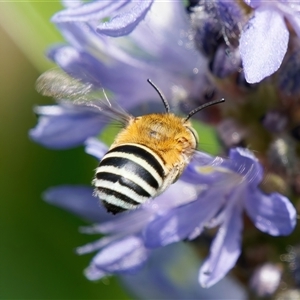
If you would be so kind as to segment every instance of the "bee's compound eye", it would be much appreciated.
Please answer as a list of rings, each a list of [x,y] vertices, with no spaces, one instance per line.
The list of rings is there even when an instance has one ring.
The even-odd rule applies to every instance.
[[[189,126],[185,127],[191,132],[195,142],[195,148],[197,148],[199,141],[199,137],[197,132],[193,127]]]

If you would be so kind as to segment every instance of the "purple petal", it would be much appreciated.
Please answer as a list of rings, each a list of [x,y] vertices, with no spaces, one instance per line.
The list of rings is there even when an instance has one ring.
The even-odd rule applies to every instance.
[[[254,18],[250,20],[248,26],[242,33],[240,41],[240,49],[244,70],[246,80],[250,83],[260,82],[261,80],[277,71],[281,64],[287,49],[289,35],[283,16],[276,10],[269,6],[264,6],[255,10],[255,14]]]
[[[107,222],[103,222],[99,224],[94,225],[94,230],[99,233],[110,234],[124,234],[129,235],[139,231],[148,223],[151,218],[151,214],[150,213],[139,208],[135,210],[129,210],[112,218]]]
[[[49,57],[57,63],[70,75],[93,84],[98,87],[103,87],[112,91],[117,99],[122,98],[122,104],[127,109],[142,102],[155,99],[158,103],[158,97],[146,81],[147,77],[160,84],[167,99],[171,96],[170,82],[186,88],[198,95],[199,82],[203,80],[203,71],[193,75],[194,66],[201,66],[203,58],[190,48],[184,47],[172,47],[173,44],[184,39],[180,36],[183,21],[187,19],[181,2],[172,2],[172,12],[167,14],[167,25],[164,25],[162,35],[167,37],[167,42],[163,40],[158,44],[152,28],[143,23],[134,32],[131,37],[133,44],[141,50],[142,59],[136,59],[136,52],[132,53],[132,49],[114,39],[96,34],[90,26],[79,23],[60,23],[59,27],[66,40],[74,47],[62,46],[53,48],[49,53]],[[151,12],[149,20],[156,19],[156,28],[161,29],[162,21],[159,14],[162,3],[157,3],[155,10],[151,8]],[[103,58],[101,63],[94,53],[98,53]],[[170,29],[175,26],[180,26],[175,33]],[[197,84],[197,89],[192,89],[193,83]],[[179,6],[181,10],[180,19],[178,16]],[[177,64],[172,63],[177,56]],[[145,35],[149,38],[144,39]],[[165,2],[166,6],[170,4]],[[140,88],[132,88],[138,86]]]
[[[30,130],[29,133],[30,138],[46,147],[54,149],[65,149],[78,146],[82,144],[89,137],[98,135],[105,124],[101,119],[101,115],[98,113],[85,108],[69,104],[71,105],[58,105],[39,107],[35,108],[35,112],[40,115],[39,122],[36,127]]]
[[[85,4],[80,6],[72,7],[66,10],[61,11],[57,13],[52,17],[51,21],[56,23],[63,22],[86,22],[94,20],[100,20],[108,16],[115,11],[119,9],[123,6],[130,2],[129,0],[125,1],[97,1]]]
[[[197,277],[200,261],[199,256],[188,243],[178,243],[157,249],[152,252],[146,267],[141,269],[136,275],[124,275],[120,276],[121,280],[134,296],[134,299],[213,299],[247,299],[246,292],[240,284],[231,278],[227,277],[210,289],[202,288],[199,284]]]
[[[198,213],[195,212],[201,212],[201,206],[197,200],[195,203],[191,203],[182,207],[173,210],[166,214],[161,217],[158,217],[153,221],[149,223],[144,232],[145,246],[149,248],[155,248],[167,245],[171,243],[177,242],[187,237],[194,229],[199,223],[198,217]]]
[[[242,208],[238,205],[234,205],[228,212],[227,218],[224,223],[219,229],[217,234],[210,248],[210,253],[208,257],[200,268],[199,279],[200,284],[204,287],[209,287],[211,286],[223,278],[234,266],[240,254],[241,250],[241,242],[242,220]]]
[[[164,211],[167,211],[173,208],[190,202],[195,200],[198,195],[196,187],[193,185],[185,183],[180,180],[177,182],[156,198],[148,201],[135,210],[128,211],[118,215],[110,222],[102,223],[97,225],[97,231],[102,233],[109,234],[123,233],[130,234],[140,231],[152,220],[156,214],[163,214]]]
[[[250,6],[254,8],[259,6],[260,4],[261,6],[262,0],[244,0],[245,3]]]
[[[96,266],[100,270],[110,273],[130,273],[135,271],[140,268],[144,264],[148,257],[148,250],[146,250],[141,239],[135,236],[129,236],[125,238],[112,243],[99,252],[93,259],[92,264]]]
[[[99,239],[95,241],[93,241],[87,244],[80,246],[76,248],[76,252],[78,255],[82,255],[98,251],[111,244],[117,240],[121,237],[117,235],[112,235],[110,236],[106,236]],[[97,224],[96,224],[92,226],[88,226],[80,227],[80,232],[84,234],[97,234],[101,233],[97,230]]]
[[[103,271],[98,269],[95,265],[92,264],[84,270],[84,273],[87,278],[88,279],[92,281],[98,280],[108,275],[107,273]]]
[[[50,188],[46,190],[43,194],[43,199],[50,204],[55,205],[68,211],[84,219],[94,222],[101,222],[110,220],[114,217],[111,214],[107,213],[106,209],[100,204],[97,198],[93,197],[93,190],[91,187],[71,185],[64,185]]]
[[[300,17],[298,11],[297,14],[294,10],[294,13],[291,13],[287,15],[286,16],[289,22],[292,26],[294,30],[298,36],[299,39],[300,37]]]
[[[108,149],[107,145],[106,145],[99,140],[95,138],[88,138],[85,142],[85,152],[93,156],[100,161],[106,153],[108,150]]]
[[[137,0],[134,7],[130,10],[126,12],[122,13],[118,15],[113,18],[108,22],[102,24],[97,27],[97,33],[103,34],[114,37],[122,36],[127,35],[133,31],[140,22],[144,19],[150,8],[154,0]]]
[[[229,168],[239,174],[243,176],[248,182],[254,184],[252,185],[257,185],[261,182],[263,174],[262,166],[260,164],[258,160],[251,151],[245,148],[235,148],[230,150],[230,154],[229,155],[230,159],[228,164],[226,163],[228,167]]]
[[[194,163],[198,165],[198,166],[215,165],[216,161],[217,158],[206,153],[205,152],[197,151],[196,153],[195,151],[192,162],[196,162]]]
[[[206,222],[212,218],[216,214],[219,209],[223,199],[220,190],[208,189],[210,190],[205,191],[199,195],[199,199],[186,205],[181,206],[170,211],[164,215],[157,217],[151,222],[149,223],[144,232],[145,245],[150,248],[154,248],[177,242],[186,238],[197,230],[197,234],[200,234]],[[197,237],[194,233],[192,237]]]
[[[121,95],[118,100],[120,105],[125,109],[141,103],[143,100],[158,99],[157,97],[154,98],[153,90],[146,80],[148,78],[154,78],[150,76],[154,71],[152,66],[136,61],[128,56],[124,57],[119,56],[107,58],[107,62],[100,61],[99,59],[84,51],[80,51],[70,46],[58,46],[50,50],[48,54],[49,58],[59,65],[67,74],[78,79],[91,84],[99,88],[103,87],[110,90],[117,95]],[[111,46],[107,45],[107,51],[110,51]],[[134,86],[138,86],[140,88],[134,88]]]
[[[182,176],[182,179],[188,182],[196,184],[202,183],[200,184],[218,185],[222,184],[228,186],[234,186],[243,179],[246,179],[250,184],[257,185],[262,179],[263,171],[258,159],[254,156],[252,152],[244,148],[236,148],[230,150],[230,159],[224,159],[220,157],[211,157],[204,154],[197,154],[190,164],[188,166]]]
[[[214,157],[207,154],[203,152],[197,151],[194,155],[192,160],[183,173],[181,179],[185,181],[190,183],[199,185],[200,184],[207,184],[211,185],[217,181],[219,181],[224,177],[224,173],[217,167],[224,165],[224,159],[220,157]],[[230,177],[229,176],[227,171],[226,178]]]
[[[193,184],[187,183],[179,179],[176,183],[167,188],[167,190],[160,195],[154,199],[150,201],[145,203],[142,207],[146,210],[152,213],[163,214],[163,212],[168,211],[179,206],[189,203],[196,200],[199,194],[203,189],[203,187],[200,187]]]
[[[72,8],[80,6],[84,3],[83,2],[82,0],[61,0],[62,5],[67,8]]]
[[[296,211],[294,207],[290,201],[284,196],[277,193],[273,193],[269,195],[264,194],[257,189],[253,191],[249,190],[245,203],[246,209],[249,216],[252,220],[255,226],[260,230],[274,236],[283,235],[289,235],[293,231],[296,224]]]
[[[201,167],[196,165],[195,167],[192,163],[186,169],[181,178],[182,180],[192,184],[197,184],[200,188],[201,184],[204,187],[208,185],[211,187],[213,186],[228,185],[235,185],[237,181],[237,177],[236,174],[225,168],[220,168],[222,167],[217,168],[213,166],[207,166]]]
[[[203,57],[192,47],[178,46],[178,42],[182,45],[190,45],[189,35],[182,35],[182,32],[188,32],[190,29],[190,23],[184,7],[181,1],[154,1],[150,11],[147,16],[145,22],[141,22],[137,28],[130,35],[130,39],[141,52],[144,58],[146,58],[150,66],[154,67],[157,71],[156,76],[159,78],[152,77],[155,82],[159,82],[161,87],[165,86],[165,81],[168,86],[171,82],[186,88],[191,92],[191,81],[197,82],[197,90],[192,92],[199,93],[199,81],[202,82],[204,75],[204,70],[200,67],[205,63]],[[124,51],[129,51],[135,58],[137,54],[131,50],[134,47],[128,48]],[[194,74],[195,67],[199,68],[198,73]],[[173,77],[166,80],[165,75]],[[161,38],[157,39],[157,31]],[[112,40],[117,41],[118,39]]]
[[[92,56],[85,52],[82,52],[72,47],[68,46],[58,46],[51,48],[48,52],[48,57],[54,61],[57,64],[67,73],[71,76],[94,85],[94,86],[98,87],[102,87],[103,83],[101,82],[97,72],[100,66],[102,65],[100,61]]]

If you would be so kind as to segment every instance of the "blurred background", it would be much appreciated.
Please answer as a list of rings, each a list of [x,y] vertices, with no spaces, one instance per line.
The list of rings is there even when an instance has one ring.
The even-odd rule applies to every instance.
[[[33,106],[51,104],[51,100],[37,94],[34,87],[37,77],[52,66],[43,54],[49,45],[63,40],[49,20],[54,13],[62,8],[59,1],[45,2],[39,1],[30,2],[22,1],[0,2],[0,124],[1,135],[0,160],[1,167],[0,192],[1,196],[0,221],[0,299],[130,299],[120,286],[116,278],[112,278],[96,283],[90,282],[83,276],[83,270],[93,255],[77,256],[73,249],[95,239],[91,236],[84,236],[78,232],[78,227],[84,225],[83,221],[64,211],[44,203],[40,195],[49,187],[62,184],[90,184],[96,162],[83,152],[83,148],[63,151],[48,150],[30,141],[28,137],[28,130],[36,125],[37,119],[33,112]],[[62,173],[62,165],[65,169]]]

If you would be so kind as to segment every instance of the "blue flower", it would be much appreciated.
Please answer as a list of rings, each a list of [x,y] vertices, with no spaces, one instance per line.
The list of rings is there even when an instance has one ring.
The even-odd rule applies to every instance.
[[[203,184],[207,183],[207,188],[201,193],[196,201],[175,208],[152,221],[145,230],[145,242],[148,247],[154,247],[163,246],[184,239],[192,239],[201,234],[205,227],[210,228],[220,226],[211,246],[211,250],[209,256],[201,267],[199,277],[201,285],[209,287],[221,279],[235,264],[240,254],[241,248],[242,212],[245,211],[258,229],[274,236],[290,234],[296,225],[296,210],[287,198],[277,193],[267,195],[261,192],[258,186],[262,179],[262,170],[258,161],[249,150],[238,148],[230,151],[230,159],[213,163],[214,167],[210,169],[199,167],[194,163],[189,166],[182,179],[190,182]]]
[[[254,83],[258,82],[277,71],[280,67],[287,50],[289,38],[289,31],[285,20],[287,20],[299,38],[300,36],[300,24],[299,3],[292,1],[285,1],[281,0],[273,1],[251,0],[243,0],[254,9],[254,14],[245,27],[240,38],[240,49],[246,80],[250,83]]]
[[[87,107],[75,105],[71,103],[60,103],[62,104],[40,107],[36,107],[35,112],[40,116],[38,124],[36,128],[30,130],[29,135],[35,141],[46,147],[54,149],[62,149],[74,147],[83,144],[87,137],[97,135],[105,125],[101,119],[98,111],[93,111]]]
[[[200,235],[205,229],[218,227],[217,233],[211,246],[209,255],[200,268],[199,281],[202,286],[209,287],[222,279],[235,264],[240,254],[241,248],[241,234],[243,227],[242,214],[244,210],[259,230],[274,236],[290,234],[296,225],[296,210],[287,198],[277,193],[266,195],[259,190],[258,186],[262,179],[262,170],[260,164],[250,151],[240,148],[231,151],[229,159],[215,158],[200,152],[196,154],[195,159],[189,166],[179,181],[160,196],[146,203],[136,210],[131,211],[84,229],[85,233],[101,233],[107,236],[91,244],[79,248],[78,253],[84,253],[98,251],[86,271],[86,276],[93,281],[109,274],[125,274],[137,272],[146,262],[153,251],[153,249],[186,239],[191,240]],[[82,196],[86,197],[86,202],[94,206],[91,194],[87,196],[86,191],[74,190],[69,187],[52,188],[45,194],[45,198],[49,201],[60,206],[65,206],[66,201],[61,199],[72,199],[75,192],[77,198]],[[86,151],[101,160],[104,150],[103,144],[95,139],[88,139]],[[81,210],[76,212],[78,206],[69,201],[69,209],[78,214],[82,214]],[[95,221],[95,212],[86,207],[87,217]],[[103,214],[102,207],[99,211],[99,217]],[[92,211],[91,217],[88,211]]]

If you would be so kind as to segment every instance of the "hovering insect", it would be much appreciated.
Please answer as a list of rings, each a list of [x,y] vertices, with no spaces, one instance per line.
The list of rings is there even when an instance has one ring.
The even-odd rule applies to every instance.
[[[156,113],[135,117],[122,110],[112,106],[108,100],[95,102],[95,101],[86,102],[86,105],[96,107],[106,115],[118,120],[122,125],[123,129],[119,132],[109,150],[104,156],[96,170],[95,177],[92,182],[95,187],[95,194],[102,202],[109,212],[115,214],[127,210],[135,209],[150,198],[154,198],[163,192],[180,177],[184,169],[190,161],[198,144],[198,135],[189,120],[197,112],[209,106],[223,102],[223,99],[206,103],[193,110],[184,118],[177,116],[170,112],[170,106],[160,90],[148,79],[149,84],[156,90],[162,100],[166,113]],[[40,76],[37,82],[37,90],[44,95],[73,100],[77,98],[84,98],[84,94],[91,94],[93,88],[60,72],[57,77],[54,71],[49,71]]]

